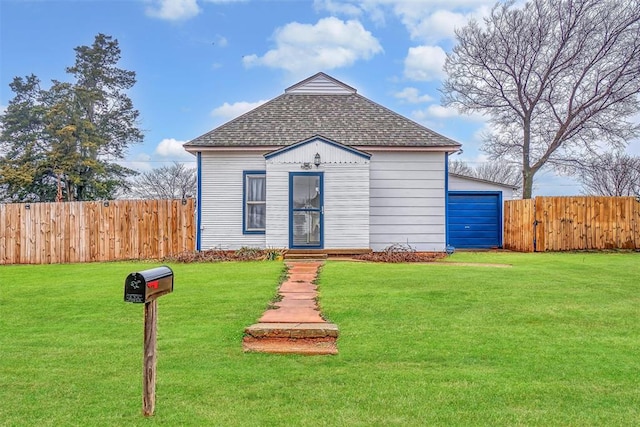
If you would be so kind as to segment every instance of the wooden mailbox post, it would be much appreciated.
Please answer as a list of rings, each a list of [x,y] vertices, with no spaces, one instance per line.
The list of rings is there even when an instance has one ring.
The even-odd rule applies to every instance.
[[[134,303],[144,303],[144,339],[143,362],[143,416],[153,416],[155,408],[155,392],[157,357],[157,297],[173,292],[173,272],[167,265],[156,268],[132,273],[128,275],[125,281],[124,296],[124,301]]]

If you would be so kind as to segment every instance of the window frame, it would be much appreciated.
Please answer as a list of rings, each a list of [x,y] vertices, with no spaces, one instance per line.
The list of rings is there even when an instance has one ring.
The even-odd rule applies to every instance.
[[[265,205],[265,223],[266,221],[266,171],[262,170],[248,170],[243,172],[243,199],[242,220],[243,234],[265,234],[267,228],[248,228],[248,218],[247,216],[249,211],[248,206],[251,205]],[[248,198],[249,191],[248,191],[250,179],[258,177],[265,180],[265,201],[249,201]]]

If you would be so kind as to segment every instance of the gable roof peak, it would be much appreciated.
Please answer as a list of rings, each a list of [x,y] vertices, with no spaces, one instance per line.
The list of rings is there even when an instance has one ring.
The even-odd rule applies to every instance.
[[[346,95],[358,93],[356,89],[322,72],[316,74],[284,90],[286,94],[307,94],[330,95],[339,95],[344,94]]]

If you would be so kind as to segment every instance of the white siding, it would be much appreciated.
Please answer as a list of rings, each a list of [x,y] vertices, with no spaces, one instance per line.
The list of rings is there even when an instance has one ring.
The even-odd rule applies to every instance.
[[[335,164],[325,165],[324,184],[325,193],[324,198],[325,248],[332,249],[348,248],[353,249],[370,247],[369,236],[369,163],[363,163],[356,165],[348,166]]]
[[[289,177],[288,172],[292,167],[291,165],[274,165],[268,162],[266,167],[267,169],[267,178],[266,182],[267,190],[267,200],[266,205],[267,215],[266,222],[267,226],[266,235],[266,246],[270,248],[289,248],[289,203],[288,199],[289,185],[288,181]]]
[[[265,161],[263,155],[252,153],[219,153],[203,152],[201,159],[202,196],[201,201],[201,246],[203,250],[214,248],[229,249],[238,249],[244,246],[253,247],[265,247],[265,234],[243,234],[242,216],[243,212],[243,170],[265,170]]]
[[[379,251],[393,244],[408,244],[419,251],[443,251],[445,247],[445,153],[407,153],[375,152],[371,158],[370,174],[370,245],[372,250]]]
[[[457,176],[450,175],[448,187],[449,191],[489,191],[502,192],[503,200],[510,200],[514,199],[514,190],[510,187],[483,181],[480,181]]]
[[[306,172],[301,166],[305,163],[312,163],[316,152],[320,154],[323,163],[318,169],[313,165],[309,172],[324,172],[324,249],[369,248],[369,160],[363,157],[334,145],[318,140],[292,149],[267,159],[267,222],[266,245],[270,247],[289,247],[289,172]]]

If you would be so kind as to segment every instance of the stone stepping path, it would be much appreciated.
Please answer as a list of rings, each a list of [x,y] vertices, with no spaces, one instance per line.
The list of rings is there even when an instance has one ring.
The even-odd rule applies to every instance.
[[[338,353],[336,342],[338,335],[338,329],[337,325],[325,321],[322,317],[317,304],[318,293],[316,283],[318,271],[324,262],[312,261],[287,261],[286,265],[288,269],[288,275],[286,279],[280,286],[278,293],[279,298],[262,316],[257,323],[246,328],[243,340],[243,348],[245,352],[286,353],[313,355]]]

